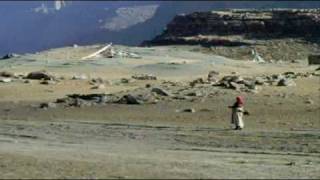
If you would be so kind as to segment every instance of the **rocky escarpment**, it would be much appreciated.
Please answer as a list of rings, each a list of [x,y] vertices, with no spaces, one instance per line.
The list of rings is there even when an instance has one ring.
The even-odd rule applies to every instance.
[[[217,35],[221,36],[232,35],[242,35],[258,37],[288,37],[320,35],[320,9],[277,9],[275,10],[265,10],[261,11],[255,10],[234,10],[203,12],[197,12],[187,15],[178,15],[167,25],[167,29],[162,34],[150,42],[156,43],[162,40],[171,40],[181,37],[201,35]]]
[[[207,47],[215,47],[219,46],[226,47],[240,47],[241,55],[245,54],[246,58],[242,58],[235,53],[238,49],[224,49],[220,53],[219,49],[213,48],[214,54],[220,54],[226,56],[232,55],[239,59],[245,59],[251,56],[251,49],[253,47],[261,51],[263,55],[269,55],[271,51],[276,53],[274,57],[267,57],[267,60],[291,60],[296,57],[298,59],[305,59],[309,53],[319,50],[318,45],[320,34],[320,9],[282,9],[260,10],[231,10],[204,12],[197,12],[186,15],[178,15],[168,24],[166,30],[160,35],[149,41],[145,41],[142,45],[159,45],[178,44],[201,45]],[[287,56],[283,56],[283,50],[289,53],[295,57]],[[279,55],[275,52],[279,51]],[[249,47],[248,49],[242,47]]]

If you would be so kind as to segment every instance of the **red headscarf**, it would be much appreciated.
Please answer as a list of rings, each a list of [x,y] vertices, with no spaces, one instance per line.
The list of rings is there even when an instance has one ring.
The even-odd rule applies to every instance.
[[[243,106],[244,104],[244,98],[242,96],[238,96],[236,97],[236,101],[238,105],[239,106]]]

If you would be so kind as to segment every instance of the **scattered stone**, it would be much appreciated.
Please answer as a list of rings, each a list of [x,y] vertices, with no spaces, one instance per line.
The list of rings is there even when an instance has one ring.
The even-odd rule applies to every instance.
[[[314,55],[309,55],[308,57],[308,61],[309,65],[320,64],[320,54],[312,54]]]
[[[239,91],[241,88],[240,84],[238,84],[234,82],[230,82],[229,84],[232,89]]]
[[[26,79],[42,80],[53,80],[55,79],[54,76],[51,75],[44,71],[36,71],[38,72],[33,72],[29,73],[26,77]]]
[[[204,84],[204,80],[202,78],[198,78],[194,80],[189,83],[191,87],[193,87],[197,84]]]
[[[27,83],[25,84],[30,83],[32,82],[29,80],[25,80],[24,83]]]
[[[143,104],[143,102],[137,99],[137,98],[130,94],[126,94],[128,95],[125,95],[121,98],[120,99],[117,103],[124,104],[131,104],[134,105],[132,104],[140,105],[138,104]]]
[[[156,88],[152,88],[151,92],[153,92],[159,95],[164,96],[171,96],[171,94],[165,90],[164,90],[160,88],[154,87]]]
[[[320,71],[318,71],[311,74],[314,76],[320,76]]]
[[[291,166],[295,166],[296,164],[296,162],[290,162],[285,165]]]
[[[13,82],[12,81],[12,79],[10,78],[2,78],[1,80],[0,78],[0,82],[5,83]]]
[[[15,74],[10,72],[5,71],[1,71],[3,72],[0,72],[0,76],[5,77],[9,77],[7,78],[11,77],[11,78],[15,77]]]
[[[121,78],[120,81],[122,83],[126,84],[130,82],[130,79],[125,78]]]
[[[82,75],[74,75],[72,78],[72,80],[85,80],[89,78],[84,74],[80,74]]]
[[[209,78],[207,78],[209,82],[213,82],[214,83],[218,82],[218,76],[220,73],[216,71],[213,70],[209,72],[208,77]]]
[[[57,104],[55,103],[50,102],[48,103],[41,103],[40,106],[41,109],[54,108],[58,107],[57,106]]]
[[[57,83],[54,81],[48,80],[44,80],[40,82],[40,84],[47,85],[53,85]]]
[[[265,83],[264,79],[261,77],[256,77],[255,82],[256,85],[264,85]]]
[[[309,99],[308,98],[305,102],[305,103],[310,104],[314,104],[313,100]]]
[[[196,91],[194,92],[190,92],[185,95],[189,96],[193,96],[200,97],[204,95],[199,91]]]
[[[203,112],[210,112],[212,110],[205,108],[201,109],[198,111]]]
[[[106,88],[104,84],[100,84],[98,85],[91,88],[92,89],[105,89]]]
[[[103,79],[99,77],[100,78],[94,78],[90,80],[90,84],[103,84],[104,82],[104,80]]]
[[[248,89],[253,90],[257,90],[257,88],[255,82],[247,81],[245,81],[244,84]]]
[[[146,88],[150,88],[151,86],[151,84],[146,84],[145,86]]]
[[[182,110],[179,112],[184,112],[195,113],[196,112],[194,108],[187,108]]]
[[[9,58],[19,57],[20,55],[14,53],[10,53],[6,55],[1,58],[2,60],[11,59]]]
[[[140,74],[136,75],[133,75],[132,77],[133,79],[142,80],[157,80],[157,77],[151,74]]]
[[[288,79],[284,78],[280,80],[279,81],[277,85],[280,86],[296,86],[296,84],[292,79]]]

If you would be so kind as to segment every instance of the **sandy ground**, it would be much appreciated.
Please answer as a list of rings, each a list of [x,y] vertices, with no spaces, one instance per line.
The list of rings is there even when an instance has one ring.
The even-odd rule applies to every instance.
[[[44,69],[58,77],[62,76],[66,79],[52,85],[42,85],[36,79],[27,85],[21,81],[0,84],[0,178],[209,178],[320,178],[320,77],[316,76],[295,80],[298,86],[290,87],[262,86],[258,93],[242,93],[217,87],[214,91],[216,95],[201,99],[178,101],[162,101],[156,104],[132,105],[110,104],[82,108],[70,107],[58,107],[45,110],[38,107],[40,102],[47,102],[75,93],[110,93],[144,87],[147,83],[158,84],[165,80],[187,82],[199,77],[206,77],[210,70],[218,70],[222,76],[235,72],[244,76],[280,73],[288,71],[301,72],[311,72],[318,67],[306,65],[305,60],[299,63],[259,64],[247,61],[237,61],[199,52],[191,51],[195,47],[181,46],[141,48],[116,47],[140,54],[142,59],[124,58],[106,58],[83,61],[77,59],[97,49],[97,45],[92,47],[63,48],[0,62],[0,69],[21,74]],[[241,131],[233,131],[230,125],[230,110],[226,107],[232,104],[235,96],[240,94],[246,97],[246,109],[250,110],[250,115],[245,117],[245,129]],[[104,89],[93,90],[88,80],[70,80],[71,76],[85,74],[90,78],[100,77],[109,82]],[[128,78],[137,73],[151,73],[159,77],[158,81],[136,81],[126,84],[115,83],[121,78]],[[179,113],[175,110],[194,107],[196,113]],[[313,103],[307,104],[307,99],[312,99]]]

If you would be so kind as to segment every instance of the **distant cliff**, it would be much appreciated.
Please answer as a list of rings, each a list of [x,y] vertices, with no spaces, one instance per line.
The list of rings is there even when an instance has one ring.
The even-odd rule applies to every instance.
[[[183,44],[185,43],[194,44],[198,43],[202,40],[198,38],[191,40],[185,37],[200,36],[214,36],[219,37],[232,36],[241,36],[247,39],[254,38],[271,38],[294,37],[305,37],[320,36],[320,9],[271,9],[269,10],[229,10],[205,12],[197,12],[186,15],[178,15],[168,24],[166,30],[160,35],[154,38],[153,40],[144,42],[144,44],[158,45],[165,44]],[[206,39],[203,43],[212,44],[240,45],[245,42],[241,42],[216,38],[211,38],[211,40]]]

